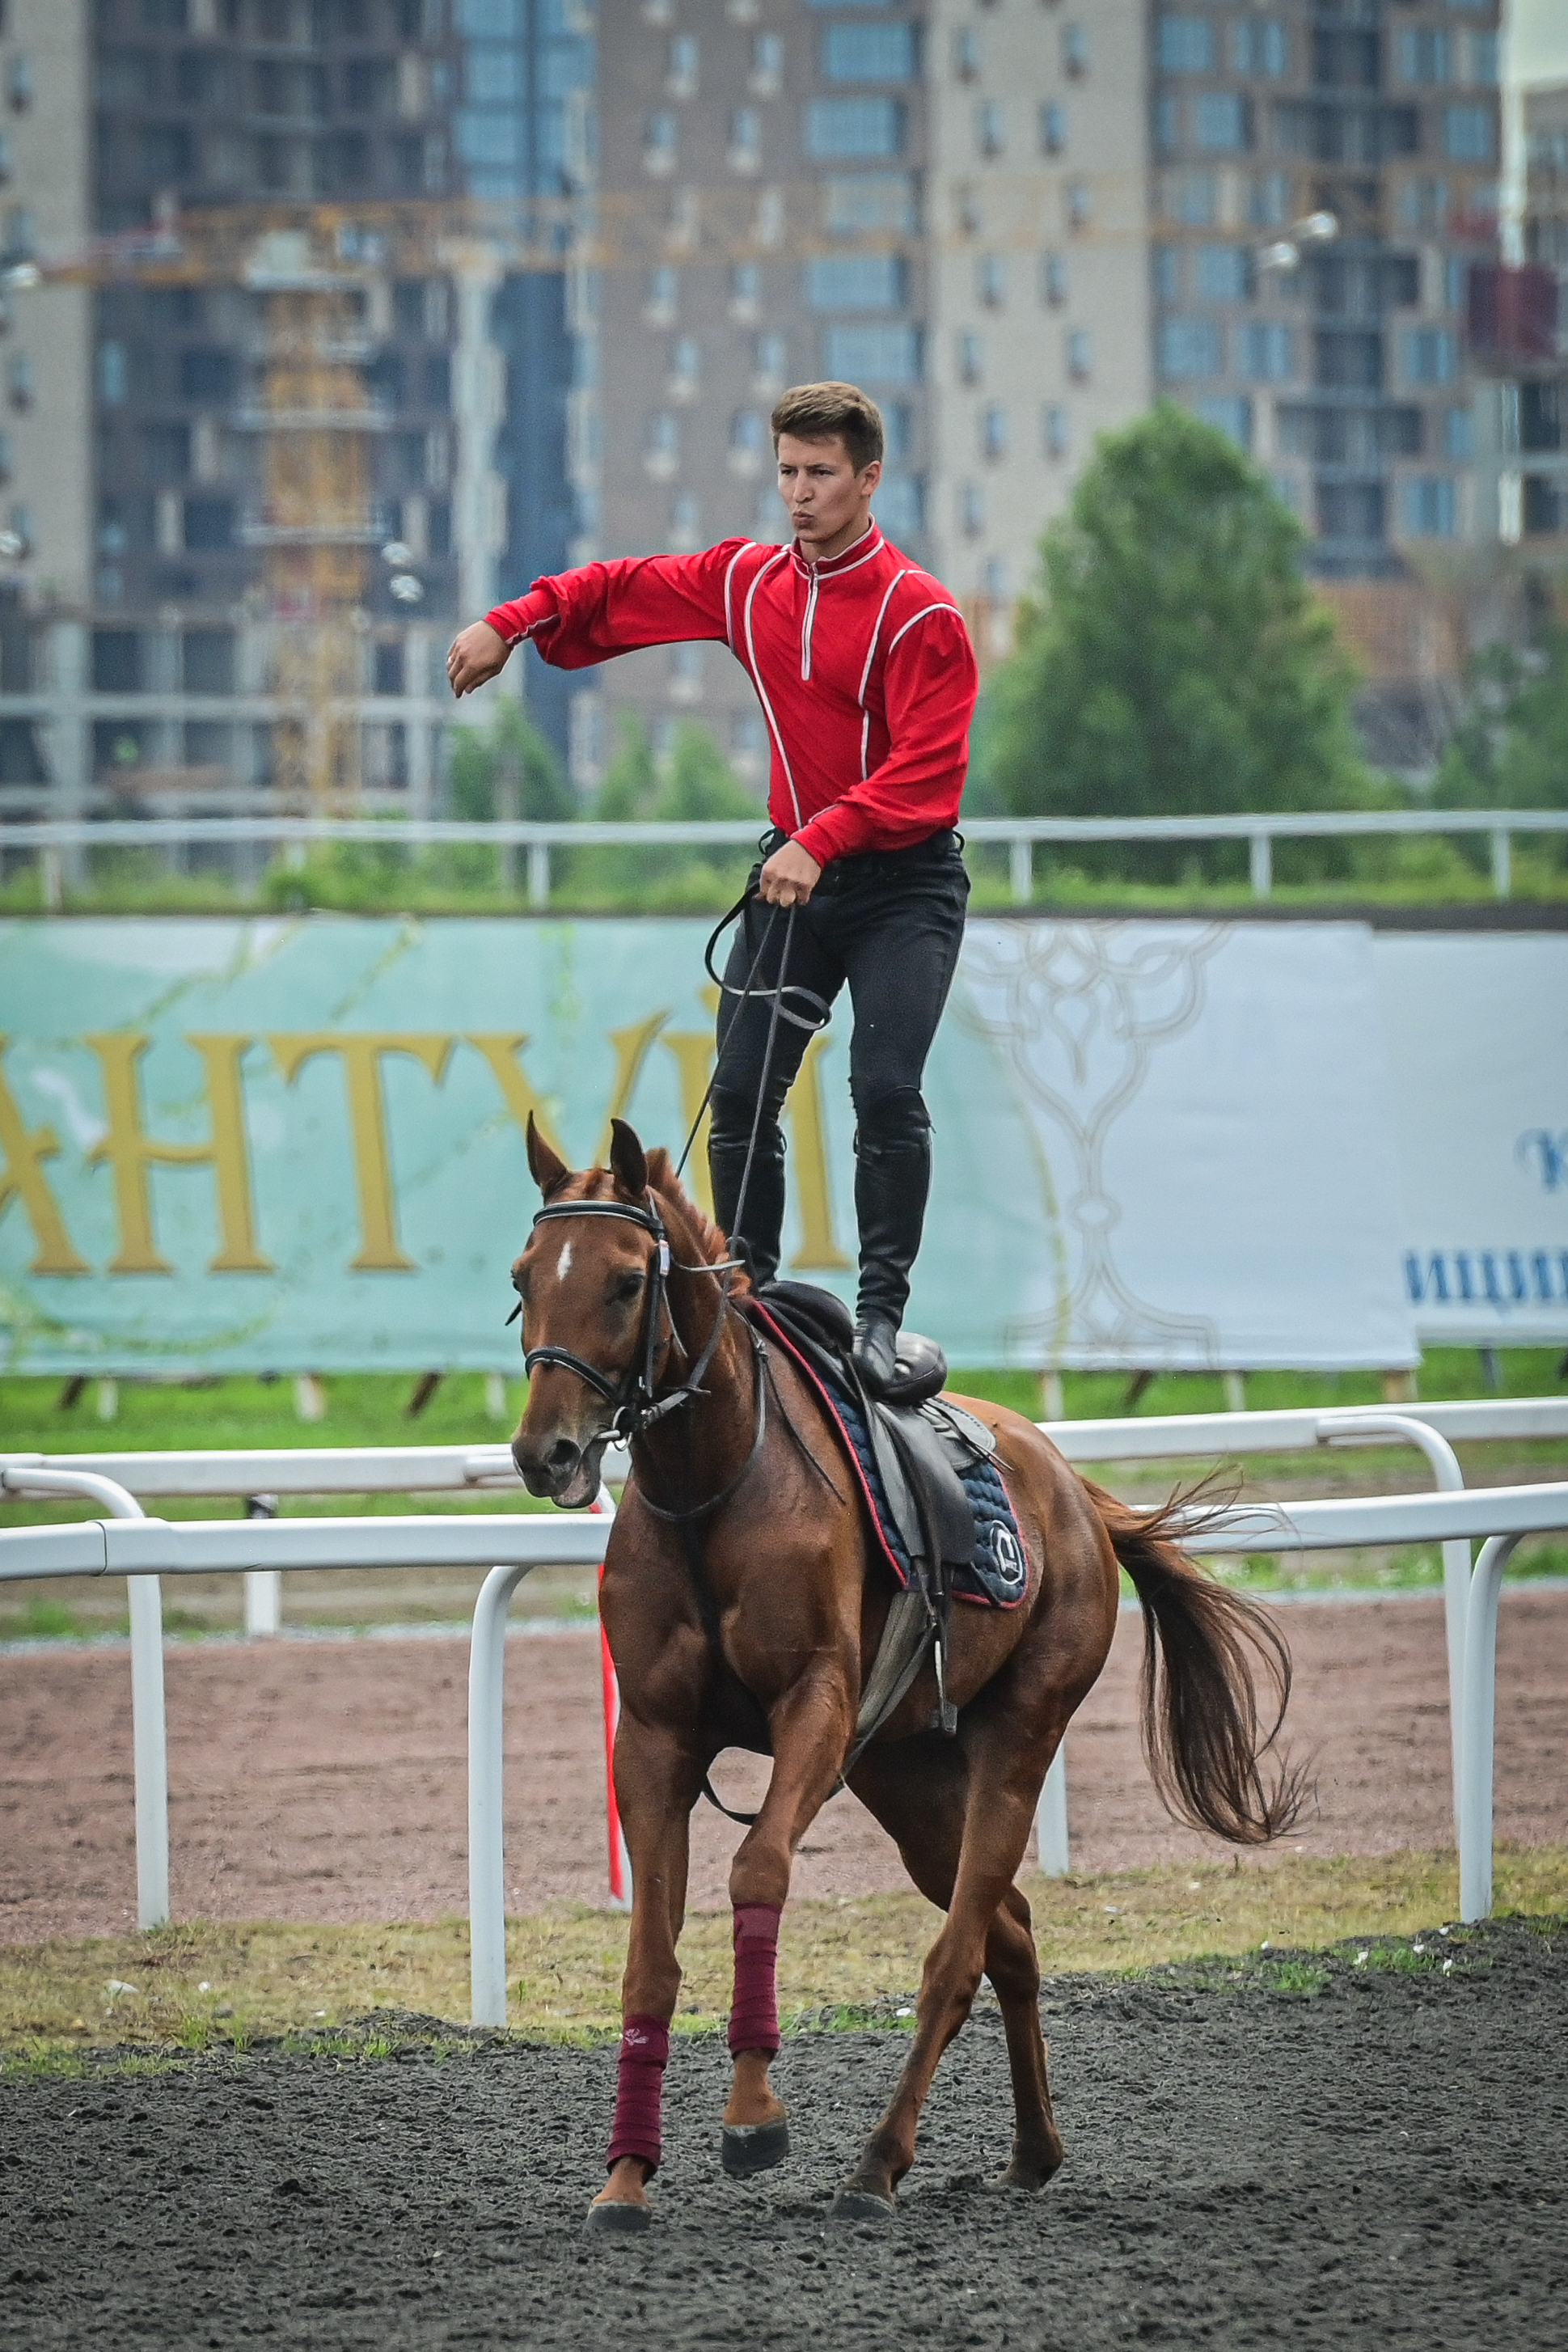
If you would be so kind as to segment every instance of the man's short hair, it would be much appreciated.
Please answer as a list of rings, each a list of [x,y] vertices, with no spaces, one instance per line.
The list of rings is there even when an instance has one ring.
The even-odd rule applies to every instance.
[[[810,442],[821,442],[841,438],[856,474],[884,455],[884,432],[882,413],[867,394],[850,383],[824,382],[794,387],[785,392],[773,410],[770,422],[775,450],[782,435]]]

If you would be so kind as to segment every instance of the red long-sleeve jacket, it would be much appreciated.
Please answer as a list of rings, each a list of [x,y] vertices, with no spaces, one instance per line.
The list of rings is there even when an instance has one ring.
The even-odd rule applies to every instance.
[[[947,591],[883,540],[875,524],[840,556],[812,565],[789,547],[727,540],[700,553],[600,562],[537,583],[524,598],[497,606],[486,619],[511,645],[530,636],[548,663],[565,668],[587,667],[634,648],[697,639],[725,642],[751,678],[770,732],[769,815],[821,865],[851,853],[908,847],[956,822],[977,676],[967,628]]]

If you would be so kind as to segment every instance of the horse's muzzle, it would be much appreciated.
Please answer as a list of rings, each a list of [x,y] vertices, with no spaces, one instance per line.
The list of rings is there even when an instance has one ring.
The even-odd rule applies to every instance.
[[[547,1433],[537,1439],[519,1430],[511,1445],[514,1463],[528,1491],[538,1499],[549,1499],[564,1507],[584,1507],[598,1497],[603,1440],[591,1441],[586,1447],[566,1435]]]

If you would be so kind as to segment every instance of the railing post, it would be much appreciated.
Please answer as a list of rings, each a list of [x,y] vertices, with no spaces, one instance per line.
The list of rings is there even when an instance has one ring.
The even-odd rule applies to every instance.
[[[1484,1545],[1470,1580],[1465,1640],[1462,1755],[1463,1780],[1458,1825],[1460,1919],[1470,1925],[1491,1915],[1493,1894],[1495,1679],[1497,1613],[1502,1571],[1521,1537],[1492,1537]]]
[[[1267,832],[1256,831],[1249,835],[1249,877],[1252,894],[1257,898],[1266,898],[1270,896],[1272,880],[1271,850],[1271,837]]]
[[[1491,874],[1494,897],[1504,900],[1511,896],[1511,836],[1506,829],[1497,828],[1490,833]]]
[[[542,910],[549,908],[551,884],[549,846],[547,843],[536,841],[529,844],[528,855],[528,896],[530,908]]]
[[[495,1566],[486,1578],[476,1604],[471,1640],[468,1732],[468,1809],[472,2022],[504,2028],[507,2022],[504,1832],[504,1675],[507,1609],[513,1591],[528,1570],[525,1564]]]
[[[1064,1738],[1059,1744],[1042,1786],[1036,1816],[1037,1850],[1040,1873],[1049,1877],[1065,1877],[1071,1869],[1066,1790]]]
[[[1009,877],[1011,898],[1015,905],[1028,905],[1031,902],[1033,883],[1032,857],[1033,843],[1027,837],[1015,836],[1009,844]]]
[[[134,1792],[139,1928],[145,1930],[167,1925],[170,1916],[168,1801],[165,1704],[160,1579],[155,1575],[139,1574],[127,1577],[131,1642]]]
[[[60,850],[50,845],[39,852],[41,902],[45,912],[51,915],[60,913],[63,904],[63,863]]]

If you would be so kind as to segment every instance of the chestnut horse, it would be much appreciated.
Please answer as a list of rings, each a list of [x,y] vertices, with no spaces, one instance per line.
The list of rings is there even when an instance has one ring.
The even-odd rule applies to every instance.
[[[768,2083],[779,2038],[775,1982],[777,1932],[800,1839],[839,1784],[894,1587],[874,1557],[839,1437],[804,1373],[743,1311],[747,1285],[719,1234],[680,1188],[667,1159],[616,1120],[609,1169],[571,1173],[530,1124],[528,1158],[546,1203],[514,1271],[531,1386],[511,1451],[528,1491],[580,1508],[598,1495],[601,1454],[617,1427],[631,1430],[633,1468],[607,1547],[601,1606],[622,1695],[612,1772],[634,1878],[616,2105],[605,2186],[588,2212],[591,2229],[639,2230],[652,2218],[645,2184],[659,2165],[661,2084],[679,1987],[691,1813],[716,1756],[731,1745],[772,1755],[768,1790],[731,1864],[737,1979],[728,2032],[734,2069],[721,2138],[727,2170],[756,2172],[787,2153],[785,2110]],[[1006,2186],[1038,2191],[1061,2163],[1038,2007],[1040,1971],[1028,1904],[1016,1884],[1046,1770],[1073,1713],[1103,1668],[1115,1625],[1120,1561],[1145,1612],[1144,1725],[1150,1766],[1171,1810],[1232,1842],[1263,1843],[1291,1825],[1300,1800],[1294,1773],[1261,1764],[1289,1691],[1284,1644],[1246,1601],[1207,1579],[1166,1531],[1167,1513],[1138,1514],[1078,1475],[1036,1426],[1010,1410],[962,1400],[991,1429],[1029,1564],[1027,1601],[1010,1612],[964,1606],[954,1611],[946,1687],[958,1712],[956,1737],[933,1729],[936,1682],[929,1664],[847,1775],[849,1787],[894,1838],[915,1885],[947,1916],[925,1963],[913,2041],[893,2098],[833,2203],[842,2217],[889,2219],[938,2059],[966,2021],[984,1972],[1003,2016],[1016,2116]],[[1260,1661],[1279,1703],[1272,1729],[1261,1726],[1249,1653]]]

